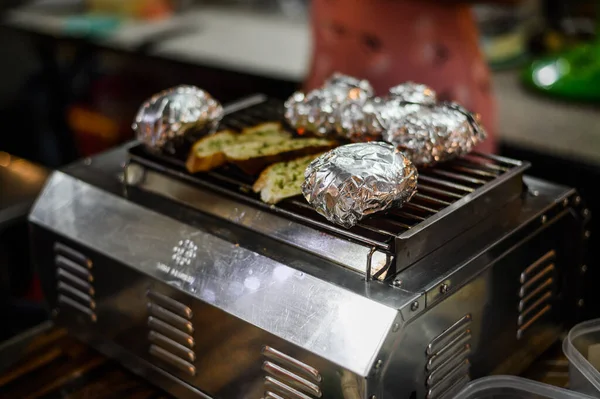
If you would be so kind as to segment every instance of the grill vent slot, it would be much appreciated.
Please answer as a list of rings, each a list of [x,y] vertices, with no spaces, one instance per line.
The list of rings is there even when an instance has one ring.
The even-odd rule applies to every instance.
[[[57,297],[58,306],[61,310],[66,309],[73,310],[82,315],[86,319],[96,323],[97,319],[93,270],[93,262],[82,253],[61,243],[55,243],[53,248],[54,254],[54,263],[56,267]]]
[[[322,397],[321,385],[322,377],[318,370],[296,359],[269,346],[264,346],[262,352],[264,360],[262,368],[265,373],[264,382],[264,399],[313,399]]]
[[[521,339],[524,336],[525,332],[552,310],[552,302],[554,298],[554,289],[556,277],[556,251],[550,250],[530,265],[524,269],[519,278],[520,287],[518,294],[519,303],[518,301],[517,339]]]
[[[470,365],[469,356],[471,352],[471,328],[472,318],[470,314],[467,314],[431,341],[427,347],[426,352],[427,357],[426,370],[426,379],[427,399],[434,399],[450,397],[470,381]]]
[[[149,344],[149,354],[160,362],[191,376],[195,376],[196,372],[195,364],[196,356],[194,350],[195,342],[193,336],[194,329],[192,321],[193,314],[191,308],[165,295],[149,290],[147,296],[148,318],[147,322],[149,330],[148,336]]]

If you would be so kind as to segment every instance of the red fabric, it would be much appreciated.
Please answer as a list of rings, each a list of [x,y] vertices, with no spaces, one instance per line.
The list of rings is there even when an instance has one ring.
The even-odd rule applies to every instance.
[[[369,80],[378,94],[385,94],[390,86],[409,80],[430,85],[442,100],[454,100],[471,110],[480,114],[483,124],[491,137],[478,150],[490,152],[495,151],[495,106],[490,87],[490,74],[478,48],[478,33],[470,8],[466,5],[446,5],[436,1],[414,0],[313,0],[311,13],[313,40],[313,54],[309,75],[305,84],[307,90],[320,86],[326,78],[336,71]]]

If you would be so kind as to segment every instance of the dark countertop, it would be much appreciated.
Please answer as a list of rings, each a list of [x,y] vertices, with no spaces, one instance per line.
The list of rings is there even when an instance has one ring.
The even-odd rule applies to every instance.
[[[117,363],[101,355],[68,335],[64,329],[56,328],[49,322],[0,345],[0,398],[48,398],[93,399],[116,398],[148,399],[171,398],[169,396],[123,368]]]
[[[119,364],[107,358],[68,335],[64,329],[58,328],[48,322],[0,345],[0,398],[42,398],[97,399],[120,398],[151,399],[170,398],[170,396],[124,368]],[[561,387],[567,386],[568,378],[568,363],[557,343],[524,374],[525,377]]]

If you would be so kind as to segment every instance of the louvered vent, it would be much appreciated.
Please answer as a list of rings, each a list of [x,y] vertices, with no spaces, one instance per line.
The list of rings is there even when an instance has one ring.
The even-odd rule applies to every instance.
[[[300,361],[269,346],[265,346],[262,352],[264,359],[262,368],[265,373],[264,382],[264,399],[313,399],[322,397],[321,385],[322,377],[318,370]]]
[[[519,313],[517,323],[517,339],[521,339],[525,333],[530,328],[545,315],[551,312],[554,295],[554,288],[556,276],[556,268],[555,264],[556,256],[556,252],[551,250],[538,259],[526,268],[520,275],[520,288],[518,294],[519,298],[518,309]]]
[[[192,310],[187,306],[165,295],[149,290],[147,294],[148,301],[149,353],[163,365],[167,365],[194,377],[196,370],[194,365],[196,358],[194,347],[195,343],[192,335],[194,331],[192,320]]]
[[[467,314],[431,341],[427,347],[426,382],[427,399],[449,398],[470,381],[470,365],[469,356],[471,352],[471,327],[472,318],[470,314]]]
[[[58,305],[61,310],[73,310],[81,314],[84,318],[93,322],[97,322],[94,282],[93,272],[92,274],[93,263],[90,259],[80,252],[61,243],[55,243],[54,248],[54,260],[56,268],[57,278],[57,299]]]

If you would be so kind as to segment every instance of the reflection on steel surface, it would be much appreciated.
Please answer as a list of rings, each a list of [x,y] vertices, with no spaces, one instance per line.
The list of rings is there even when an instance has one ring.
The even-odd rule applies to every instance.
[[[56,172],[50,180],[43,195],[31,215],[31,220],[54,231],[61,231],[70,238],[99,251],[152,277],[166,281],[178,287],[193,297],[220,308],[237,317],[334,362],[347,369],[362,375],[367,374],[375,352],[394,322],[396,311],[332,284],[300,272],[278,262],[149,210],[136,206],[132,203],[107,193],[61,172]],[[173,246],[183,239],[193,240],[205,252],[189,266],[169,265]],[[259,279],[260,287],[256,289],[243,284],[249,278]],[[290,270],[289,277],[283,280],[277,278],[276,270]],[[166,273],[159,267],[162,262],[178,273]],[[287,314],[285,321],[280,318],[280,314]],[[297,295],[307,293],[306,297]]]

